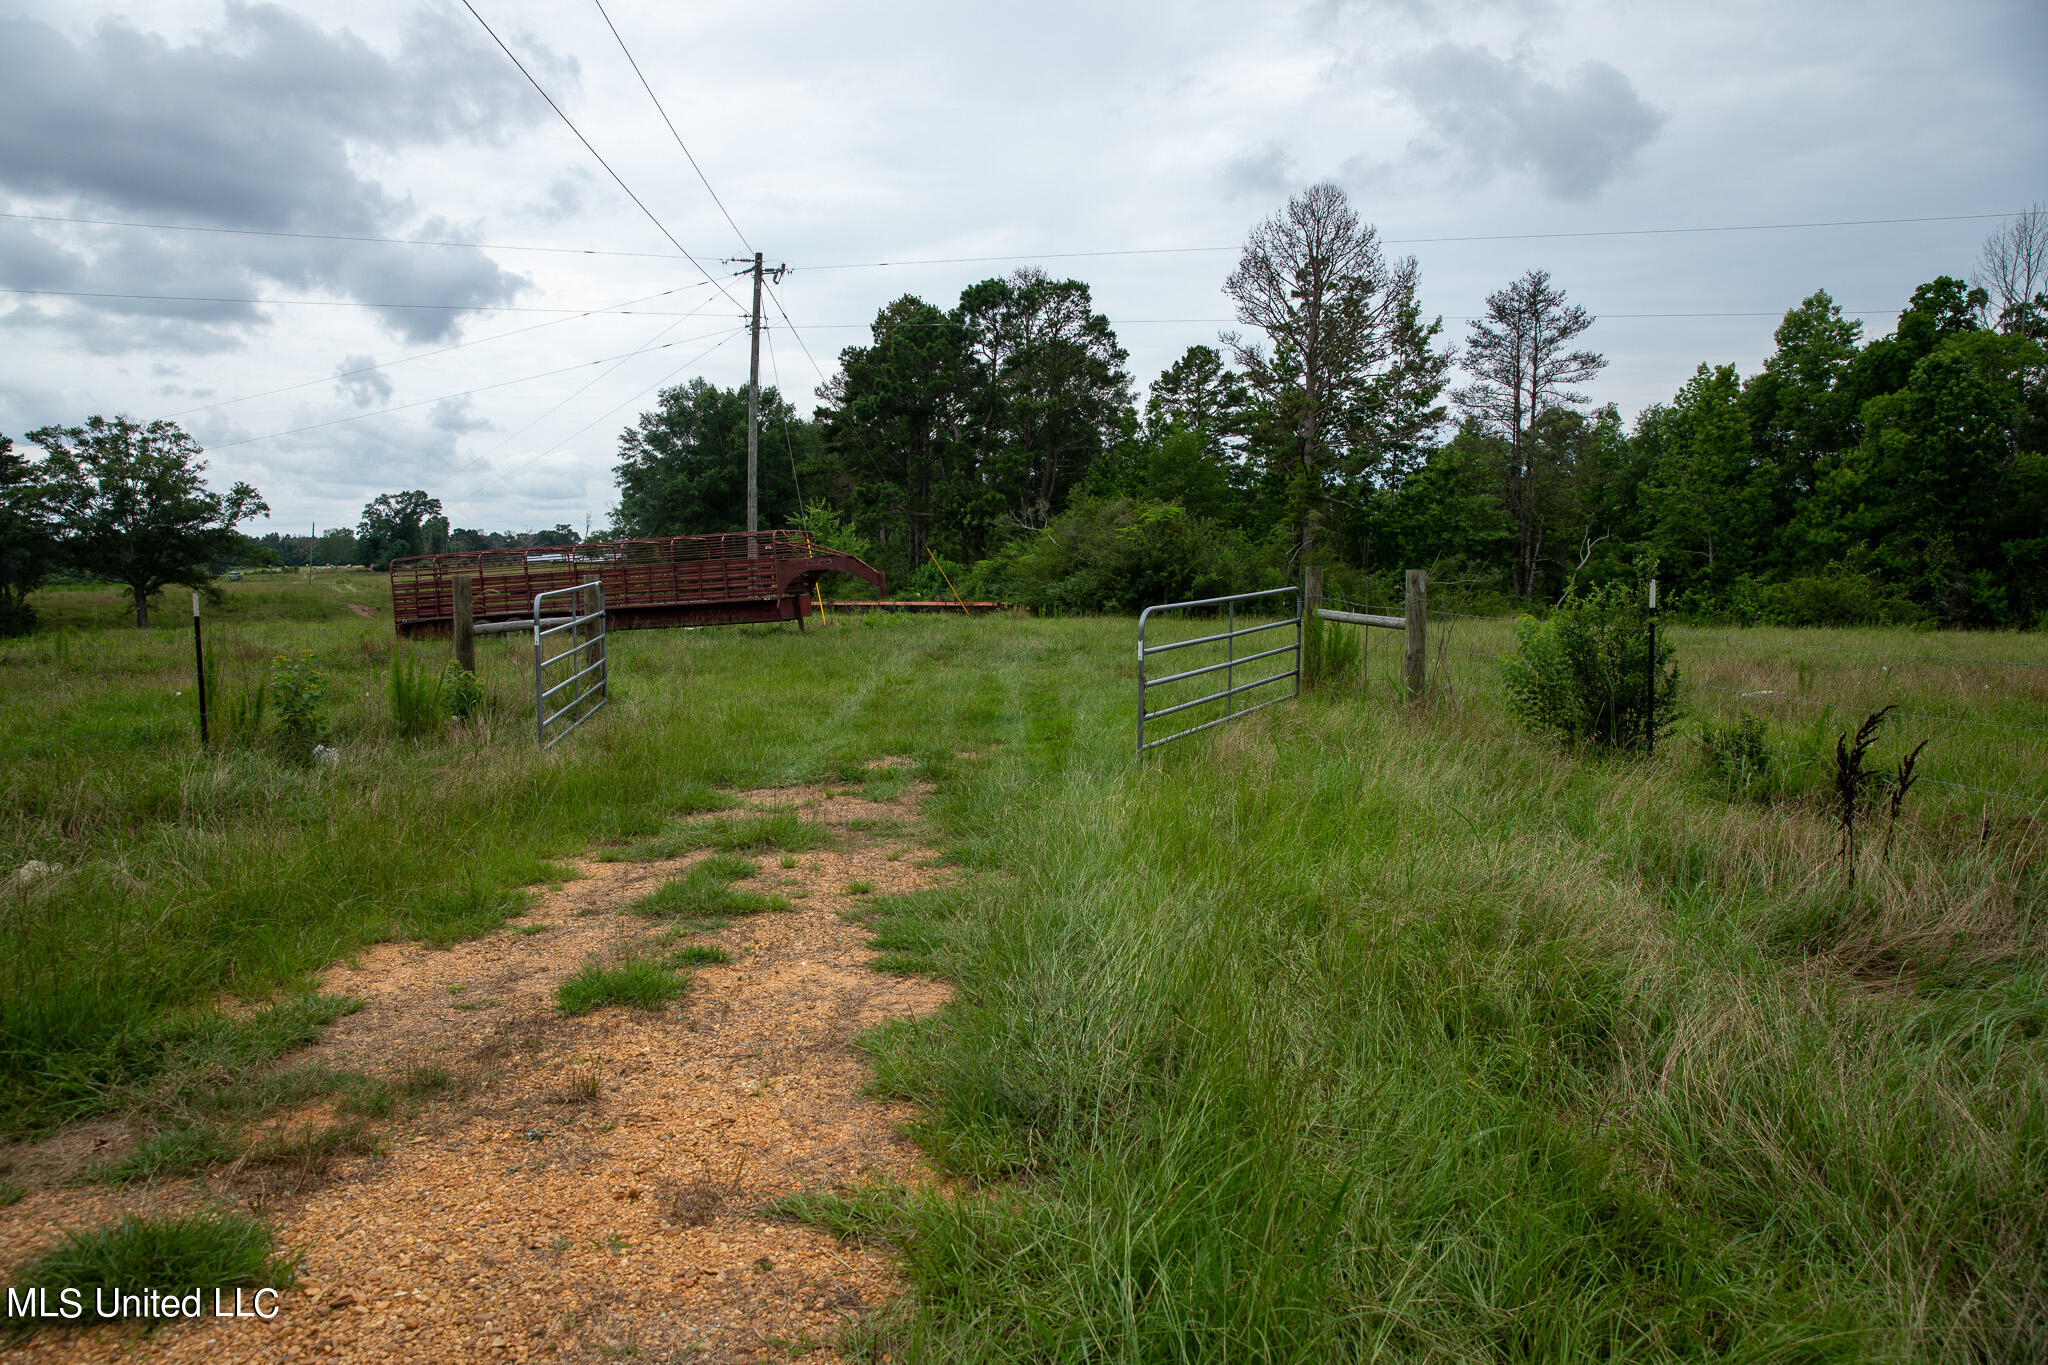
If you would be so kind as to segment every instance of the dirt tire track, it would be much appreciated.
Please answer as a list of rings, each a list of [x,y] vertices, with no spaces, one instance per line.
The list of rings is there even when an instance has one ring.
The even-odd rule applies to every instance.
[[[45,1332],[17,1348],[19,1359],[187,1361],[617,1359],[839,1359],[829,1345],[844,1326],[902,1290],[888,1255],[756,1212],[767,1201],[804,1189],[932,1178],[899,1128],[912,1112],[859,1093],[870,1073],[851,1040],[872,1023],[935,1009],[947,997],[943,985],[873,972],[866,931],[842,916],[866,898],[846,889],[860,882],[883,894],[933,884],[932,851],[872,830],[913,816],[922,788],[884,805],[816,787],[748,793],[743,799],[766,808],[791,808],[836,830],[835,848],[792,855],[764,854],[746,888],[793,897],[791,912],[763,914],[688,940],[724,946],[732,963],[695,967],[687,995],[659,1013],[612,1008],[565,1020],[553,1008],[553,988],[586,961],[649,944],[661,926],[623,910],[697,858],[643,864],[590,862],[502,931],[440,951],[413,943],[378,945],[327,971],[322,987],[366,1002],[290,1063],[318,1062],[391,1076],[421,1065],[449,1068],[471,1088],[388,1126],[386,1155],[349,1159],[314,1189],[273,1199],[267,1208],[285,1245],[305,1252],[299,1281],[278,1321],[180,1324],[143,1336],[131,1325]],[[64,1226],[99,1223],[125,1210],[189,1206],[209,1194],[201,1181],[142,1190],[40,1189],[0,1216],[0,1244],[14,1260]]]

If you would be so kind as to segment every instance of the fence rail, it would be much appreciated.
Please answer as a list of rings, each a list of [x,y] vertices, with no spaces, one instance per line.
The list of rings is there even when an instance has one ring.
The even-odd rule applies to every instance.
[[[571,733],[608,702],[608,672],[605,653],[606,617],[603,582],[595,580],[582,584],[535,594],[532,614],[537,738],[544,751]],[[546,613],[542,605],[550,598],[568,610],[566,615]],[[568,698],[551,711],[552,700],[565,692]],[[550,657],[546,651],[563,643],[568,646]],[[550,727],[568,717],[568,721],[550,736]],[[566,632],[567,641],[549,641]],[[551,675],[549,670],[559,668],[559,674]],[[558,678],[550,686],[550,675]]]
[[[1291,587],[1220,597],[1154,605],[1144,609],[1139,618],[1137,656],[1138,685],[1137,752],[1141,755],[1148,750],[1299,695],[1303,613],[1301,589]],[[1147,646],[1146,631],[1153,614],[1204,608],[1221,608],[1226,619],[1223,632]],[[1224,661],[1188,669],[1150,680],[1145,670],[1148,657],[1190,647],[1222,643],[1226,654]],[[1150,689],[1222,671],[1225,683],[1222,690],[1154,710],[1148,710]],[[1225,709],[1223,716],[1147,741],[1146,722],[1221,701]],[[1240,628],[1235,623],[1238,603],[1292,597],[1292,616]],[[1241,685],[1235,682],[1236,667],[1290,653],[1294,654],[1294,667]],[[1293,642],[1241,656],[1236,653],[1236,639],[1290,627],[1294,630]],[[1239,695],[1290,678],[1295,686],[1289,694],[1239,708],[1234,701]]]

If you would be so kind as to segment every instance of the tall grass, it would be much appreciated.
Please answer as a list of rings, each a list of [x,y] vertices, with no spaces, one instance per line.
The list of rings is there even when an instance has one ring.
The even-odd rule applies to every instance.
[[[1685,774],[1581,758],[1510,731],[1491,707],[1446,704],[1421,713],[1328,698],[1256,717],[1146,765],[1091,743],[1054,768],[1015,752],[985,789],[944,803],[974,862],[1009,873],[970,884],[964,905],[935,903],[920,935],[960,992],[945,1015],[887,1030],[873,1042],[884,1088],[929,1107],[919,1135],[948,1169],[995,1185],[952,1193],[799,1200],[792,1212],[899,1240],[919,1286],[915,1309],[877,1343],[910,1359],[1822,1358],[2037,1359],[2048,1353],[2048,886],[2023,853],[1919,838],[1899,870],[1851,893],[1841,883],[1825,814],[1711,799]],[[1117,708],[1091,696],[1077,705],[1077,729],[1104,728]]]
[[[133,1093],[169,1020],[210,1020],[218,992],[260,996],[374,937],[487,929],[548,861],[597,843],[770,849],[807,830],[735,820],[672,823],[714,789],[839,779],[886,752],[916,757],[965,880],[949,892],[879,901],[870,912],[890,966],[943,973],[957,990],[946,1011],[872,1036],[880,1085],[925,1107],[915,1134],[957,1181],[942,1193],[808,1196],[790,1212],[897,1240],[918,1291],[873,1344],[898,1359],[2044,1359],[2048,1341],[2048,899],[2037,827],[1958,839],[1942,819],[1911,825],[1848,886],[1825,812],[1800,802],[1732,799],[1675,743],[1652,766],[1588,756],[1518,733],[1476,684],[1411,708],[1380,686],[1331,688],[1133,761],[1131,622],[978,618],[792,631],[622,633],[613,640],[618,706],[545,757],[523,742],[517,657],[489,653],[481,673],[515,719],[399,746],[377,692],[390,641],[373,623],[296,627],[333,672],[342,768],[310,771],[258,753],[202,756],[170,728],[117,749],[8,758],[0,851],[68,866],[0,907],[0,1053],[13,1126],[44,1125]],[[174,640],[160,647],[87,636],[60,667],[45,642],[0,650],[0,673],[77,709],[89,674],[106,715],[147,714],[175,673]],[[0,745],[34,727],[0,718]]]
[[[394,648],[391,657],[388,687],[393,725],[399,737],[417,740],[442,726],[446,719],[442,701],[442,673],[425,665],[415,652]]]
[[[661,833],[676,815],[719,805],[714,790],[808,781],[891,752],[933,758],[990,744],[1000,715],[984,685],[957,677],[960,635],[893,622],[800,635],[788,628],[621,633],[614,642],[615,705],[556,750],[541,755],[530,741],[531,667],[513,642],[479,647],[480,682],[493,699],[468,726],[400,745],[388,693],[394,654],[390,628],[335,607],[321,623],[243,616],[211,633],[222,664],[259,671],[275,656],[309,651],[331,680],[323,723],[340,762],[308,766],[272,745],[198,747],[189,635],[170,628],[69,630],[0,646],[0,873],[35,858],[65,870],[25,887],[0,879],[0,1130],[34,1130],[129,1102],[184,1056],[163,1040],[199,1027],[240,1030],[239,1012],[212,1013],[221,995],[264,999],[366,942],[413,936],[440,943],[490,930],[522,904],[522,888],[555,874],[555,859]],[[1079,669],[1034,671],[1026,622],[974,622],[972,630],[1013,686],[1059,688]],[[816,828],[772,815],[710,830],[716,841],[746,848],[815,843]],[[291,1045],[260,1030],[246,1038],[256,1056]]]

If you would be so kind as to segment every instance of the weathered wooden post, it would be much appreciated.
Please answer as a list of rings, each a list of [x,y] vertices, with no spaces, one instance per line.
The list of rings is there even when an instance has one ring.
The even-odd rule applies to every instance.
[[[1319,615],[1323,601],[1323,571],[1320,566],[1308,565],[1304,567],[1304,583],[1301,610],[1302,647],[1297,662],[1300,669],[1302,686],[1313,689],[1320,684],[1324,660],[1322,623]]]
[[[458,667],[473,675],[476,671],[472,587],[472,578],[466,574],[457,574],[453,583],[453,629],[454,657]]]
[[[1406,644],[1404,655],[1407,697],[1411,702],[1423,699],[1426,686],[1426,570],[1411,569],[1406,571]]]

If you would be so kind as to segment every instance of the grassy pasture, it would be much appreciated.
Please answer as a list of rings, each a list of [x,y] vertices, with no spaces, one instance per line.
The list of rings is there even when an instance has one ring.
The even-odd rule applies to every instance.
[[[1675,740],[1695,748],[1702,721],[1753,715],[1764,721],[1796,784],[1824,788],[1837,734],[1855,729],[1867,711],[1895,704],[1879,753],[1890,759],[1923,739],[1930,741],[1919,768],[1927,783],[1913,797],[1944,815],[2041,816],[2048,811],[2048,635],[2038,632],[1933,633],[1893,628],[1806,630],[1672,625],[1667,628],[1682,673],[1687,716]],[[1499,691],[1496,657],[1515,648],[1511,620],[1440,617],[1432,620],[1432,662],[1444,664],[1453,683],[1486,696]],[[1387,664],[1374,671],[1386,686],[1386,667],[1398,666],[1399,635],[1375,632]]]
[[[926,1106],[916,1135],[957,1181],[948,1193],[806,1196],[787,1212],[902,1246],[918,1296],[866,1332],[895,1359],[2042,1359],[2048,1352],[2048,915],[2039,821],[1941,790],[1851,892],[1817,803],[1731,800],[1703,780],[1683,734],[1651,767],[1563,750],[1506,725],[1485,664],[1455,650],[1504,648],[1506,625],[1465,622],[1439,634],[1456,687],[1424,709],[1393,704],[1399,635],[1375,632],[1370,673],[1133,761],[1134,629],[1130,620],[891,619],[812,632],[746,627],[615,636],[616,709],[546,756],[533,750],[518,646],[479,642],[492,708],[477,726],[401,741],[382,698],[391,629],[318,598],[324,618],[253,614],[220,629],[252,660],[309,647],[336,678],[334,768],[301,765],[244,738],[206,757],[191,736],[188,623],[0,644],[11,707],[0,713],[0,751],[36,741],[45,726],[163,716],[156,729],[1,754],[0,858],[64,863],[66,872],[0,898],[0,1110],[17,1130],[148,1099],[201,1041],[246,1059],[301,1035],[270,1011],[264,1040],[209,1009],[221,997],[287,994],[314,968],[376,937],[475,934],[517,912],[517,890],[589,847],[774,849],[742,813],[687,830],[674,817],[717,807],[717,789],[806,780],[860,781],[865,760],[905,753],[938,789],[927,807],[969,875],[956,889],[861,902],[891,968],[943,973],[958,989],[949,1009],[871,1037],[881,1087]],[[2041,695],[1968,687],[1968,664],[1934,664],[1896,696],[1854,690],[1862,657],[1816,650],[1811,676],[1753,673],[1753,646],[1682,642],[1688,675],[2028,724]],[[2010,738],[1935,767],[1929,773],[2028,793],[2047,786]],[[1897,634],[1881,640],[1920,652],[2047,658],[2039,638]],[[1861,645],[1863,633],[1795,632],[1780,638]]]

